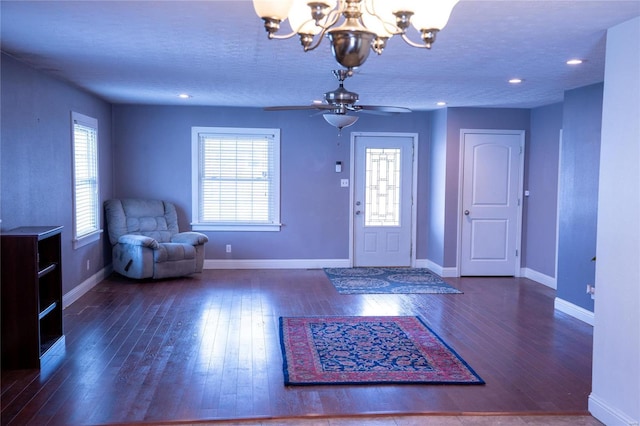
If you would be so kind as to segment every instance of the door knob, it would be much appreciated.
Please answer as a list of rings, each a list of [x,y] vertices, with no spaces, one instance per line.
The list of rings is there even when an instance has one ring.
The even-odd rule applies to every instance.
[[[361,213],[360,209],[359,211],[358,209],[355,213],[356,215],[360,215]]]
[[[469,210],[465,210],[464,212],[465,213],[463,214],[468,216],[470,213],[470,211]]]

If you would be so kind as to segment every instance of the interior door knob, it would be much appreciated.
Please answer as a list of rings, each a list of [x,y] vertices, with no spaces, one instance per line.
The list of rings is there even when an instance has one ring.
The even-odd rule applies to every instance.
[[[464,213],[464,215],[468,216],[470,213],[470,211],[469,210],[465,210]]]
[[[360,215],[361,213],[360,209],[359,211],[358,209],[355,213],[356,215]]]

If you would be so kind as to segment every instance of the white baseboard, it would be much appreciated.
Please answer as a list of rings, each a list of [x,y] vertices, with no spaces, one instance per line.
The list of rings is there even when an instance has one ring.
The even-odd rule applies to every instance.
[[[443,267],[428,259],[417,259],[415,266],[419,268],[426,268],[430,270],[436,274],[442,277],[458,277],[459,273],[457,267]]]
[[[89,291],[113,272],[110,264],[108,267],[102,269],[62,296],[63,309],[65,309]]]
[[[204,264],[204,269],[310,269],[333,268],[347,268],[352,266],[349,259],[205,259]],[[457,268],[444,268],[427,259],[417,259],[415,263],[415,268],[426,268],[443,277],[458,277]]]
[[[557,289],[557,282],[556,278],[546,275],[534,270],[524,267],[526,268],[521,268],[521,272],[520,276],[533,280],[544,285],[553,289]]]
[[[205,259],[204,264],[204,269],[319,269],[327,267],[335,268],[346,267],[351,267],[350,259]]]
[[[554,303],[554,308],[573,317],[582,321],[592,326],[594,325],[594,313],[585,309],[574,304],[564,300],[556,297]]]
[[[639,426],[639,420],[634,420],[624,413],[609,405],[604,401],[593,393],[590,393],[588,401],[588,411],[598,420],[608,426]]]

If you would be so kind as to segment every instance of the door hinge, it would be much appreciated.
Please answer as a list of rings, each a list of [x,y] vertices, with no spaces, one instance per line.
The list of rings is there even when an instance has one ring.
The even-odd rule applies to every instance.
[[[516,248],[515,252],[515,256],[518,257],[518,251]]]

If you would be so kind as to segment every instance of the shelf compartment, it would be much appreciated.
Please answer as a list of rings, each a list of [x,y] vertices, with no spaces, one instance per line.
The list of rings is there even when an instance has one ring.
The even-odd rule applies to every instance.
[[[43,268],[39,269],[38,274],[38,278],[40,278],[53,271],[57,266],[57,264],[55,263],[50,263]]]
[[[57,301],[54,301],[43,310],[39,313],[39,320],[41,320],[45,317],[50,313],[55,310],[58,305]]]
[[[52,335],[50,336],[42,336],[42,341],[40,347],[40,358],[49,352],[55,352],[60,347],[64,347],[65,343],[65,335]]]

